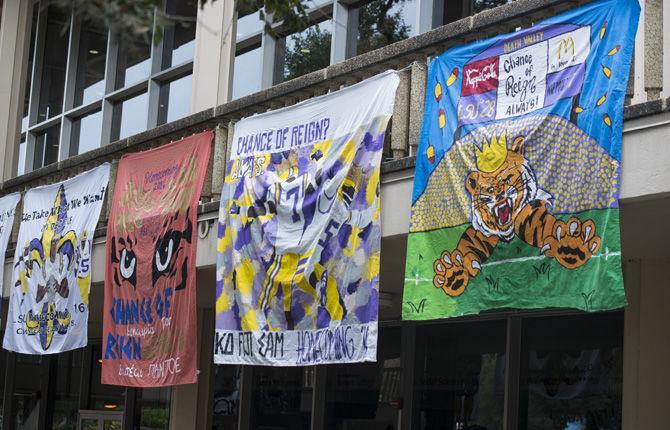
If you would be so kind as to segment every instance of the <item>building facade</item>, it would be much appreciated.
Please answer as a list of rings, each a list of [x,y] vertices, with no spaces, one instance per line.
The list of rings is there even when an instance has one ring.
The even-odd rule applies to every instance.
[[[215,141],[199,209],[197,263],[198,340],[192,344],[199,363],[198,384],[156,389],[129,389],[100,384],[105,232],[110,195],[105,204],[94,242],[88,347],[57,355],[31,356],[0,351],[0,421],[3,429],[459,429],[665,429],[669,427],[670,343],[665,328],[669,322],[670,284],[664,271],[670,263],[670,233],[662,224],[670,207],[670,103],[670,29],[670,3],[660,0],[643,2],[625,108],[621,194],[621,229],[627,308],[599,314],[551,309],[533,311],[499,310],[472,316],[424,323],[400,321],[414,164],[425,94],[427,62],[450,46],[530,26],[533,22],[589,2],[558,0],[358,0],[306,0],[310,25],[294,34],[282,22],[266,28],[262,11],[237,11],[232,0],[207,1],[201,8],[196,0],[169,0],[154,14],[163,37],[152,44],[154,28],[145,37],[123,38],[98,23],[82,22],[72,10],[59,9],[45,0],[4,0],[0,28],[0,145],[5,156],[1,165],[2,195],[56,182],[106,162],[112,163],[112,190],[116,163],[123,154],[159,146],[206,129],[215,129]],[[380,325],[378,361],[374,363],[287,368],[213,365],[216,232],[221,185],[235,122],[243,117],[286,106],[347,86],[387,69],[400,70],[400,79],[382,167],[382,252],[379,313]],[[4,268],[3,303],[9,298],[12,260],[20,216],[16,219]],[[7,311],[3,304],[0,331],[4,331]]]

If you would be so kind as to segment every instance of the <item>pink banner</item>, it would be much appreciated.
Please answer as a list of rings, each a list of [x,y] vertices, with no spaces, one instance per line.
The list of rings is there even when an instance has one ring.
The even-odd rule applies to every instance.
[[[211,150],[213,131],[207,131],[159,148],[124,156],[119,162],[114,195],[107,230],[107,261],[105,274],[102,383],[135,387],[155,387],[195,383],[197,370],[196,327],[195,261],[197,233],[197,207]]]

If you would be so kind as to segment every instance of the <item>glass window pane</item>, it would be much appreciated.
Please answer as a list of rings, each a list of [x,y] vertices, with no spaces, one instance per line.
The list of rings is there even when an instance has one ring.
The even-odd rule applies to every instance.
[[[25,173],[26,153],[26,133],[21,133],[21,139],[19,145],[19,151],[17,171],[17,177]]]
[[[235,99],[251,94],[261,89],[262,52],[260,47],[242,54],[236,55],[234,64],[233,87],[233,94],[232,98]]]
[[[58,161],[59,144],[60,134],[60,124],[49,128],[35,135],[35,146],[33,168],[34,169],[48,165]]]
[[[98,111],[73,121],[72,126],[72,138],[71,155],[81,154],[83,153],[100,147],[101,140],[102,118],[102,113],[99,109]]]
[[[498,429],[503,429],[503,407],[504,403],[506,324],[505,320],[479,323],[438,325],[417,327],[413,423],[412,428],[425,430]]]
[[[197,0],[168,0],[166,10],[169,23],[164,27],[163,40],[163,60],[162,69],[166,69],[193,59],[195,40],[197,5]]]
[[[26,69],[26,81],[24,99],[23,111],[21,125],[21,132],[26,132],[29,124],[29,106],[32,78],[34,54],[35,49],[37,25],[38,25],[38,16],[39,8],[35,7],[33,10],[31,29],[31,36],[28,57],[28,61]]]
[[[79,406],[78,402],[79,398],[82,363],[82,350],[78,349],[56,355],[58,362],[56,377],[56,389],[53,407],[53,419],[52,428],[55,430],[76,430]]]
[[[249,36],[259,32],[263,30],[264,26],[264,22],[260,18],[260,10],[252,13],[239,17],[237,23],[236,36],[238,41],[242,40]]]
[[[223,430],[236,428],[238,419],[239,393],[239,382],[241,366],[214,365],[213,413],[212,430]]]
[[[401,377],[400,344],[401,335],[399,327],[381,328],[379,334],[377,363],[331,365],[327,366],[327,380],[325,413],[326,419],[325,428],[335,430],[347,430],[353,428],[380,429],[396,428],[399,417],[400,381]]]
[[[141,430],[169,430],[170,410],[171,388],[146,388],[138,391],[137,400],[138,415],[136,419]]]
[[[472,15],[488,9],[494,8],[498,6],[506,4],[511,2],[513,0],[472,0]]]
[[[599,429],[621,429],[622,406],[623,350],[623,311],[612,314],[597,314],[575,317],[535,318],[525,320],[523,324],[523,338],[528,342],[525,349],[526,359],[521,361],[526,365],[522,370],[522,398],[527,397],[527,429],[565,429],[576,430]]]
[[[117,65],[115,84],[115,89],[119,89],[133,84],[149,77],[151,69],[150,57],[151,51],[151,42],[141,37],[137,37],[133,40],[127,39],[123,39],[120,43]]]
[[[312,26],[301,32],[293,35],[287,36],[285,40],[284,56],[284,72],[283,76],[285,80],[289,80],[328,66],[330,63],[331,41],[332,19]]]
[[[99,25],[92,23],[85,23],[82,27],[80,38],[75,89],[74,105],[78,106],[104,97],[105,88],[104,83],[108,33],[107,29]]]
[[[412,36],[412,27],[415,21],[416,7],[416,0],[375,0],[364,5],[359,8],[358,38],[356,53],[360,54],[371,51]]]
[[[98,430],[98,420],[96,419],[85,419],[81,420],[81,430]]]
[[[69,24],[69,16],[60,9],[52,6],[47,9],[48,14],[45,38],[38,113],[38,123],[61,113],[62,109],[69,35],[67,28]]]
[[[293,367],[289,368],[267,367],[254,367],[253,375],[251,430],[278,429],[286,429],[297,430],[310,428],[314,367]]]
[[[174,121],[189,115],[191,111],[192,75],[188,75],[162,86],[159,101],[159,124]]]
[[[146,92],[132,98],[116,104],[113,109],[112,126],[112,141],[124,138],[146,130],[147,126],[148,106],[148,96]]]
[[[13,411],[14,427],[18,429],[36,429],[38,424],[39,409],[40,401],[42,397],[41,384],[44,368],[42,364],[42,356],[17,354],[16,359],[16,375],[21,375],[21,377],[15,379],[14,395],[15,410]]]
[[[113,385],[101,385],[102,346],[98,344],[92,346],[92,355],[93,359],[90,383],[90,396],[88,400],[88,409],[108,411],[123,411],[125,404],[125,396],[126,388]]]

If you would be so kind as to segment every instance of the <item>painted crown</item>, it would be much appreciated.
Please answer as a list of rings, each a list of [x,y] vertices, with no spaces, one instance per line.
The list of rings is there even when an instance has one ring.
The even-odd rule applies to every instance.
[[[507,158],[506,134],[504,131],[500,138],[497,138],[495,132],[492,137],[490,143],[484,142],[480,148],[475,145],[475,150],[476,164],[479,171],[487,173],[493,172],[500,168]]]

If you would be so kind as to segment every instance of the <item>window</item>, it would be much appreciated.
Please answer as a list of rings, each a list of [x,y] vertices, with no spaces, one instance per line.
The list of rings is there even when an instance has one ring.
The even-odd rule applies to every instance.
[[[102,113],[100,109],[95,112],[74,120],[72,124],[72,140],[71,149],[76,153],[80,154],[100,147],[102,122]]]
[[[418,33],[415,30],[416,0],[374,0],[358,8],[358,32],[356,53],[361,54],[407,38]]]
[[[332,20],[327,20],[309,27],[303,31],[286,37],[284,41],[283,56],[284,65],[283,76],[283,80],[289,80],[320,69],[326,67],[330,64],[331,41],[332,29]],[[280,47],[280,54],[282,50]]]
[[[65,81],[66,63],[68,51],[69,34],[66,26],[70,19],[67,12],[51,5],[46,11],[48,13],[46,31],[44,42],[44,50],[41,54],[41,73],[39,101],[37,122],[42,122],[55,116],[62,112]]]
[[[310,429],[312,397],[312,391],[314,371],[314,367],[292,367],[288,368],[270,367],[253,367],[251,430],[260,430],[272,428]]]
[[[15,374],[23,376],[20,378],[15,378],[13,392],[14,402],[14,409],[12,418],[8,416],[4,419],[13,419],[14,424],[14,428],[37,428],[41,399],[43,395],[42,390],[42,380],[45,368],[42,361],[43,356],[16,354],[16,370]]]
[[[401,389],[401,331],[400,327],[388,327],[379,331],[377,363],[370,363],[331,365],[326,366],[327,378],[326,386],[325,429],[342,430],[353,428],[395,429],[399,420]]]
[[[183,77],[162,85],[159,101],[158,124],[162,124],[173,121],[185,117],[190,113],[192,81],[192,74]]]
[[[500,321],[462,324],[428,325],[417,328],[415,366],[413,429],[502,429],[503,425],[506,357],[505,353],[506,329],[505,320]]]
[[[214,380],[213,403],[212,408],[213,412],[212,427],[213,430],[223,430],[237,428],[240,387],[240,376],[241,366],[217,365],[213,366]]]
[[[251,94],[261,89],[262,50],[260,46],[247,52],[236,55],[234,64],[233,87],[232,98],[235,99]]]
[[[137,399],[137,409],[138,415],[136,422],[142,430],[169,430],[170,414],[171,388],[146,388],[138,390]]]
[[[146,130],[147,126],[148,94],[146,92],[116,104],[113,109],[112,132],[112,141],[122,139],[129,136]]]
[[[155,12],[157,22],[163,24],[161,44],[154,44],[151,32],[137,36],[121,35],[112,36],[105,26],[97,22],[73,22],[72,9],[59,9],[43,0],[35,3],[26,85],[26,97],[22,109],[21,137],[19,143],[19,174],[57,162],[60,158],[79,154],[158,125],[190,114],[193,61],[197,7],[197,0],[167,0],[164,9]]]
[[[100,99],[104,96],[104,82],[107,53],[107,45],[108,33],[107,29],[93,23],[86,23],[82,28],[79,42],[79,46],[74,101],[74,106],[78,106],[84,104]]]
[[[167,2],[166,15],[168,22],[163,31],[163,54],[162,69],[166,69],[189,61],[193,59],[195,39],[197,4],[197,0],[170,0]]]
[[[535,318],[525,320],[523,325],[525,342],[522,358],[522,375],[521,388],[523,403],[521,416],[525,422],[525,427],[531,429],[620,429],[622,416],[623,338],[623,313],[598,314],[569,318]]]
[[[102,347],[99,343],[92,346],[92,358],[90,380],[90,394],[88,400],[86,398],[87,408],[91,410],[110,411],[120,411],[124,410],[125,406],[126,389],[122,387],[113,385],[103,385],[101,381]]]
[[[82,366],[82,350],[78,349],[58,354],[53,359],[57,360],[57,371],[55,377],[56,384],[55,397],[53,404],[53,415],[52,428],[55,430],[77,430],[77,419],[79,407],[79,397]]]

